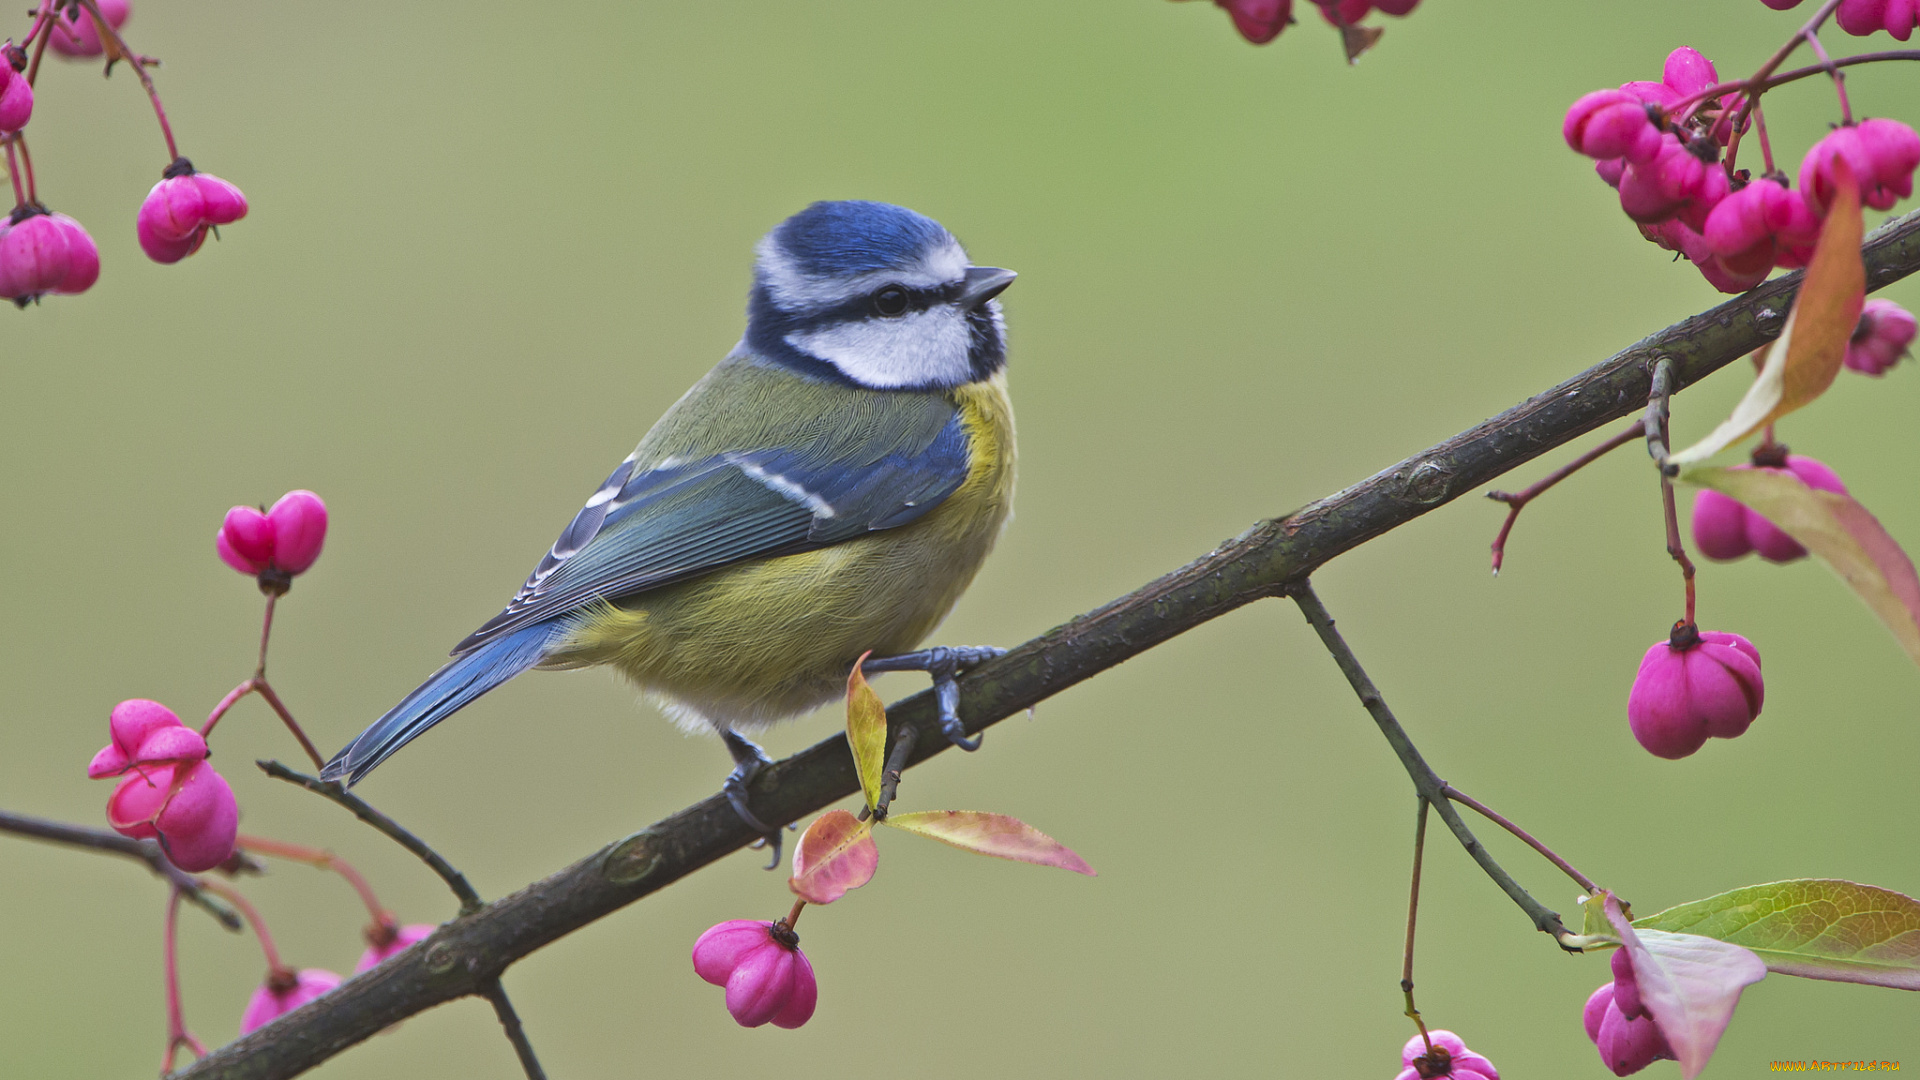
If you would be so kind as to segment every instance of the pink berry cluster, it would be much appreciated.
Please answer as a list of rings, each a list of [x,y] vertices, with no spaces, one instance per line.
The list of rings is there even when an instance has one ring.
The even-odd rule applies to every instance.
[[[95,283],[100,271],[100,256],[94,240],[74,218],[50,211],[40,198],[25,133],[33,113],[35,85],[44,51],[79,60],[107,55],[109,68],[122,59],[132,66],[152,103],[170,156],[161,181],[150,191],[136,215],[135,234],[143,250],[157,263],[174,263],[197,251],[210,231],[246,216],[247,202],[237,186],[199,171],[177,150],[167,116],[146,69],[157,61],[130,52],[119,32],[131,13],[128,0],[38,0],[26,38],[0,48],[0,149],[4,149],[14,197],[13,210],[0,224],[0,295],[23,309],[48,295],[83,293]]]
[[[89,778],[119,780],[106,805],[109,824],[124,836],[155,841],[171,864],[190,875],[217,870],[231,876],[257,855],[291,859],[339,873],[353,885],[371,915],[354,975],[369,971],[431,935],[438,928],[427,924],[402,924],[380,905],[367,881],[333,852],[238,833],[239,809],[232,787],[210,763],[209,740],[216,725],[234,704],[253,692],[262,695],[307,747],[305,738],[266,681],[266,647],[276,601],[267,603],[259,667],[220,703],[198,731],[161,703],[137,698],[118,703],[109,715],[109,743],[94,756],[87,769]],[[241,506],[229,509],[214,539],[220,560],[257,581],[262,591],[275,599],[286,592],[293,578],[313,566],[324,546],[329,516],[323,500],[311,491],[295,489],[264,510]],[[295,968],[283,963],[263,918],[239,891],[212,878],[196,878],[194,884],[234,905],[255,933],[267,963],[267,976],[245,1004],[239,1026],[243,1035],[333,991],[344,977],[323,968]],[[168,1072],[180,1046],[204,1056],[204,1047],[185,1027],[181,1015],[174,918],[167,921],[168,1048],[163,1072]]]
[[[730,920],[713,926],[699,936],[691,952],[695,971],[705,982],[726,988],[726,1009],[740,1026],[757,1027],[769,1023],[788,1029],[802,1027],[813,1015],[819,994],[812,966],[798,945],[799,939],[787,921]]]
[[[1836,23],[1848,34],[1863,37],[1884,30],[1897,40],[1906,41],[1920,22],[1920,5],[1913,0],[1841,0],[1835,13]],[[1788,10],[1798,6],[1803,0],[1761,0],[1768,7],[1775,10]]]
[[[1269,43],[1294,21],[1292,0],[1215,0],[1216,5],[1228,13],[1237,31],[1248,41],[1255,44]],[[1336,27],[1355,26],[1375,9],[1394,16],[1406,16],[1418,5],[1419,0],[1305,0],[1313,4],[1327,23]]]
[[[1584,95],[1566,112],[1562,134],[1569,147],[1596,160],[1596,172],[1617,191],[1621,208],[1650,241],[1686,257],[1719,290],[1735,294],[1757,285],[1774,269],[1805,267],[1817,240],[1844,162],[1866,205],[1882,211],[1911,194],[1914,169],[1920,165],[1920,137],[1908,125],[1884,118],[1844,124],[1812,146],[1801,163],[1797,190],[1769,159],[1761,177],[1734,168],[1732,149],[1757,118],[1745,113],[1751,103],[1741,90],[1712,96],[1709,92],[1722,85],[1713,64],[1694,49],[1682,47],[1668,55],[1660,82],[1638,81]]]
[[[1410,1039],[1403,1047],[1401,1058],[1403,1067],[1394,1080],[1432,1080],[1449,1076],[1455,1080],[1499,1080],[1499,1072],[1488,1059],[1470,1050],[1458,1036],[1450,1031],[1436,1029]]]
[[[1628,952],[1623,948],[1616,951],[1612,958],[1613,981],[1603,985],[1590,996],[1584,1010],[1583,1019],[1585,1030],[1607,1068],[1617,1076],[1623,1077],[1638,1072],[1657,1060],[1674,1060],[1675,1056],[1663,1034],[1642,1000]]]

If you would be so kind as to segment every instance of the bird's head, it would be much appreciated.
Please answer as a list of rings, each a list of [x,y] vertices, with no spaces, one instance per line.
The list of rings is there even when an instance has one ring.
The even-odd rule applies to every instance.
[[[972,266],[959,242],[936,221],[902,207],[870,201],[825,201],[812,204],[771,231],[759,244],[754,286],[750,299],[746,344],[759,356],[811,373],[877,389],[914,389],[956,386],[990,377],[1005,365],[1005,331],[997,296],[1016,276],[1009,270]]]

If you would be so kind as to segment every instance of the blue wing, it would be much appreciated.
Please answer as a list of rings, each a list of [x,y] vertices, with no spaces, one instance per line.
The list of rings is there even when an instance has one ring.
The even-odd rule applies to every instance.
[[[616,600],[746,560],[812,550],[917,520],[961,487],[970,462],[965,425],[957,411],[929,442],[850,460],[824,460],[801,450],[745,450],[633,473],[633,461],[624,462],[590,498],[507,607],[455,647],[453,654],[461,657],[502,636],[603,600]]]

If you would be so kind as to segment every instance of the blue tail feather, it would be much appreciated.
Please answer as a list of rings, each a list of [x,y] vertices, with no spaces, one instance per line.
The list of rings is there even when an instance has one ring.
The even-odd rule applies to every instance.
[[[332,758],[321,771],[321,778],[355,784],[405,744],[491,689],[539,663],[555,639],[566,632],[565,625],[548,622],[530,626],[489,643],[446,664]]]

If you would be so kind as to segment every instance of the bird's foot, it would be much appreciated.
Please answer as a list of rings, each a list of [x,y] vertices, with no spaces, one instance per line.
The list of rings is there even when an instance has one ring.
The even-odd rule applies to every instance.
[[[959,692],[956,677],[972,668],[1005,655],[1006,650],[994,647],[936,647],[916,652],[889,657],[869,658],[862,669],[870,674],[891,671],[924,671],[932,675],[941,729],[954,746],[967,751],[977,750],[981,744],[981,735],[968,738],[958,716]]]
[[[733,810],[748,827],[762,835],[753,846],[771,848],[771,860],[766,869],[773,870],[781,864],[782,838],[780,829],[766,824],[750,810],[748,799],[748,787],[758,774],[772,762],[756,744],[730,730],[722,731],[723,740],[736,764],[723,783],[722,790]]]

